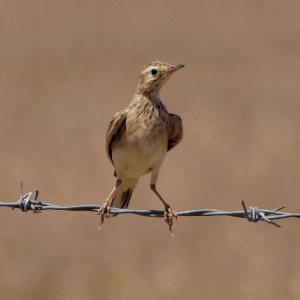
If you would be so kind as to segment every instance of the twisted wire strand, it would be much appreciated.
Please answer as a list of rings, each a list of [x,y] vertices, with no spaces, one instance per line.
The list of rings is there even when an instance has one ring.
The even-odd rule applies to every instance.
[[[248,210],[245,203],[246,202],[242,201],[243,210],[233,211],[227,211],[212,209],[200,209],[181,211],[176,212],[177,216],[227,216],[231,217],[244,218],[251,222],[264,221],[277,227],[282,227],[273,221],[286,218],[300,218],[300,213],[292,213],[280,211],[287,206],[284,205],[272,210],[264,209],[250,206]],[[14,209],[19,209],[24,212],[31,211],[35,213],[40,213],[47,210],[76,211],[86,211],[97,212],[101,206],[89,204],[64,206],[45,202],[37,200],[39,192],[36,189],[35,193],[31,192],[20,196],[20,199],[15,202],[0,202],[0,207],[8,207]],[[121,209],[111,207],[109,210],[111,214],[133,214],[150,217],[165,217],[165,212],[160,210],[143,210]]]

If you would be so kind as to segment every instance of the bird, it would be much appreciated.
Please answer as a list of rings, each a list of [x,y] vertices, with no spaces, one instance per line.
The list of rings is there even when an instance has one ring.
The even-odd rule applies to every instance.
[[[137,87],[132,100],[126,108],[114,114],[108,128],[106,138],[106,149],[108,157],[113,165],[116,182],[112,190],[98,211],[100,218],[99,229],[104,222],[104,219],[109,217],[109,207],[127,209],[133,192],[141,176],[150,173],[150,188],[156,195],[162,203],[164,207],[164,216],[167,223],[172,234],[173,219],[178,217],[175,212],[158,191],[156,185],[160,168],[168,152],[180,143],[183,137],[183,132],[182,119],[178,115],[168,112],[159,95],[161,89],[171,76],[175,72],[185,66],[184,64],[171,64],[160,61],[155,61],[145,65],[141,70]]]

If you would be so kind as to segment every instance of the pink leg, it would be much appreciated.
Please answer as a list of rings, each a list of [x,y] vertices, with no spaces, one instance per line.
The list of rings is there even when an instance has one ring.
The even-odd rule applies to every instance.
[[[177,220],[177,216],[176,214],[172,209],[168,203],[164,200],[157,190],[155,184],[150,184],[150,188],[157,196],[161,201],[165,207],[165,220],[168,225],[169,225],[169,229],[172,234],[173,237],[174,235],[172,231],[173,219],[176,218]]]
[[[98,215],[100,215],[100,221],[98,229],[99,230],[101,226],[104,222],[104,219],[109,217],[109,208],[115,196],[122,181],[119,179],[117,179],[115,187],[114,187],[109,195],[106,199],[103,204],[98,211]]]

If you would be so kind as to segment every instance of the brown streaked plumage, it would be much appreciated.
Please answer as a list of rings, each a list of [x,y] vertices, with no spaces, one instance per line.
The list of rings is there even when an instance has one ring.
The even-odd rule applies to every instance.
[[[127,208],[133,191],[140,177],[145,174],[151,173],[150,188],[158,197],[162,202],[165,208],[165,219],[171,230],[175,213],[158,192],[156,188],[156,183],[160,167],[164,160],[166,153],[173,148],[182,140],[183,134],[182,123],[181,119],[178,115],[168,112],[165,106],[161,101],[159,95],[159,91],[169,78],[173,72],[185,66],[183,65],[172,65],[159,61],[155,61],[143,67],[140,74],[139,83],[132,100],[127,108],[115,114],[110,122],[106,138],[106,148],[108,156],[115,168],[114,174],[117,178],[116,184],[112,191],[98,212],[100,215],[100,225],[104,222],[104,218],[108,216],[110,206],[118,208]]]

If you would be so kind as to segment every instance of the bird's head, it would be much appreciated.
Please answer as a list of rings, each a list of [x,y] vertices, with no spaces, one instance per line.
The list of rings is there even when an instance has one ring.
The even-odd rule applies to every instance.
[[[142,69],[140,75],[138,88],[139,92],[146,93],[158,92],[160,89],[166,82],[174,72],[186,66],[182,64],[172,65],[168,63],[159,61],[154,61],[149,64],[145,65]]]

